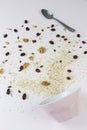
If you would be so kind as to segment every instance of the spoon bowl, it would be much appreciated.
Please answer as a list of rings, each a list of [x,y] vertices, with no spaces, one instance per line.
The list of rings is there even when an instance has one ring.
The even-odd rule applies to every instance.
[[[52,12],[47,10],[48,9],[41,9],[41,12],[45,18],[49,19],[53,19],[57,21],[58,22],[68,30],[71,32],[75,32],[76,30],[70,27],[61,21],[55,18]]]
[[[52,12],[45,9],[42,9],[41,11],[45,18],[46,17],[48,19],[53,19],[54,16],[53,16]]]

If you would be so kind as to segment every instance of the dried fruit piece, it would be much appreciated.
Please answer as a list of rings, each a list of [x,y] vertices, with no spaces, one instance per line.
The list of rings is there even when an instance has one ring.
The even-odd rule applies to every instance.
[[[34,43],[38,42],[36,40],[32,40],[33,44]]]
[[[21,65],[19,71],[22,71],[24,69],[23,66],[24,65]]]
[[[41,47],[37,50],[40,51],[38,52],[42,54],[46,52],[46,48],[45,47]]]
[[[41,70],[37,68],[35,71],[39,73],[41,72]]]
[[[23,42],[27,43],[28,41],[29,43],[29,39],[27,38],[23,38]]]
[[[51,84],[47,81],[42,81],[41,85],[42,84],[44,86],[49,86]]]

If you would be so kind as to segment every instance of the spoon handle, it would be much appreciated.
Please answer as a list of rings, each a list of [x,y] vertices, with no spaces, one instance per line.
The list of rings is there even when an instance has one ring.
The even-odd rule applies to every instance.
[[[65,27],[66,29],[72,32],[75,32],[76,30],[70,27],[59,20],[55,18],[52,18],[55,20]]]

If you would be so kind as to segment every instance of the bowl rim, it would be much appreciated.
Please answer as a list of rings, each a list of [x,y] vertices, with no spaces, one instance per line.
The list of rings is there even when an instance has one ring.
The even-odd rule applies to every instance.
[[[57,101],[58,101],[70,95],[71,95],[76,92],[80,90],[81,87],[77,85],[77,86],[78,87],[74,86],[68,88],[63,92],[54,96],[46,98],[46,99],[42,101],[39,105],[42,106],[48,105],[56,102]]]

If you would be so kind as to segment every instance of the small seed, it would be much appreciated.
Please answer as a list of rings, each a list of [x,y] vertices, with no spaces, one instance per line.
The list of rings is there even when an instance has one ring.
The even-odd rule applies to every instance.
[[[71,78],[69,77],[65,77],[68,79],[66,80],[71,80]]]

